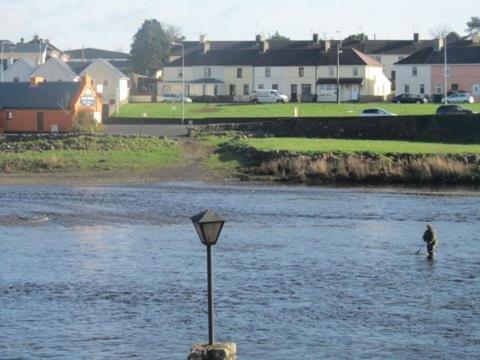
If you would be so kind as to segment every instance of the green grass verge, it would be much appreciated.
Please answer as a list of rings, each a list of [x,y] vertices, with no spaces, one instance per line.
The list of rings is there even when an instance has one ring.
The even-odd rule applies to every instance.
[[[290,138],[250,138],[241,141],[247,145],[263,151],[279,151],[283,150],[298,153],[349,153],[367,153],[386,154],[390,153],[413,154],[480,154],[480,145],[468,145],[414,142],[394,141],[354,140],[320,139]]]
[[[107,171],[128,171],[143,170],[163,167],[173,163],[181,158],[182,151],[180,146],[175,142],[153,138],[125,138],[108,136],[99,138],[91,137],[81,137],[57,140],[41,140],[11,143],[1,143],[0,148],[6,149],[8,144],[8,151],[0,151],[0,171],[9,172],[34,172],[57,171],[92,171],[96,170]]]
[[[243,117],[247,118],[264,117],[292,117],[294,112],[294,107],[298,107],[299,111],[299,116],[307,117],[350,116],[357,116],[366,108],[378,107],[390,111],[399,115],[430,115],[434,114],[439,105],[437,104],[400,104],[384,103],[362,104],[316,104],[308,103],[296,104],[292,103],[286,104],[263,104],[259,105],[247,104],[207,104],[194,103],[185,105],[185,117],[194,119],[228,117]],[[141,118],[144,114],[149,118],[181,118],[182,110],[182,104],[175,104],[156,103],[152,104],[128,104],[122,107],[116,116],[131,118]],[[480,112],[480,104],[469,104],[464,107]]]

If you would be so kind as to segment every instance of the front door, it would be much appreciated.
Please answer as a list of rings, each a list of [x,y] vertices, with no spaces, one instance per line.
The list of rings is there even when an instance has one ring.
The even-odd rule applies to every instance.
[[[291,87],[291,100],[293,101],[297,101],[298,97],[298,88],[297,84],[292,84]]]
[[[37,131],[40,132],[44,132],[44,113],[42,112],[38,112],[37,115]]]

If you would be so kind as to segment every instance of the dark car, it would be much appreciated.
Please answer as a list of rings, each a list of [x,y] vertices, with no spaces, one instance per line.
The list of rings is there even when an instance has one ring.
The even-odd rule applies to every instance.
[[[459,105],[445,105],[441,106],[437,109],[436,114],[437,116],[448,115],[461,115],[474,114],[476,113],[471,110],[467,109]]]
[[[424,103],[424,104],[429,102],[429,99],[427,95],[423,95],[405,94],[400,94],[396,96],[392,99],[393,104],[394,103],[416,103],[421,104],[419,103]]]

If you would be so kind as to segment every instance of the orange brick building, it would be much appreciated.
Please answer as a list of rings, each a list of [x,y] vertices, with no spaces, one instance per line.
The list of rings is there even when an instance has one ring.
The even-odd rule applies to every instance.
[[[102,119],[102,105],[101,96],[98,95],[90,78],[86,76],[79,82],[46,82],[41,78],[32,78],[30,83],[0,83],[0,133],[37,133],[59,132],[63,133],[72,131],[74,120],[77,114],[82,111],[91,113],[99,123]]]

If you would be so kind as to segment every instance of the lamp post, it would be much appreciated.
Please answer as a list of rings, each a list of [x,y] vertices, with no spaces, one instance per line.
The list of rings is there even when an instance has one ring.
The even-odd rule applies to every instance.
[[[448,104],[448,89],[447,91],[448,83],[448,67],[447,48],[447,37],[446,35],[443,39],[444,43],[444,103],[447,104]]]
[[[337,104],[339,104],[341,103],[340,94],[340,55],[343,51],[341,49],[342,45],[342,41],[340,37],[339,38],[337,45],[337,69],[336,73],[337,77],[336,81],[337,83]],[[339,30],[337,33],[341,34],[340,33]]]
[[[181,122],[183,126],[184,125],[185,119],[185,48],[183,43],[179,43],[173,42],[172,45],[175,46],[180,46],[182,50],[182,118]]]
[[[201,242],[207,247],[207,263],[208,285],[208,312],[209,334],[209,345],[213,345],[214,343],[215,322],[214,315],[214,304],[213,281],[213,269],[212,262],[211,247],[216,244],[225,222],[224,219],[211,210],[207,210],[191,218]]]

